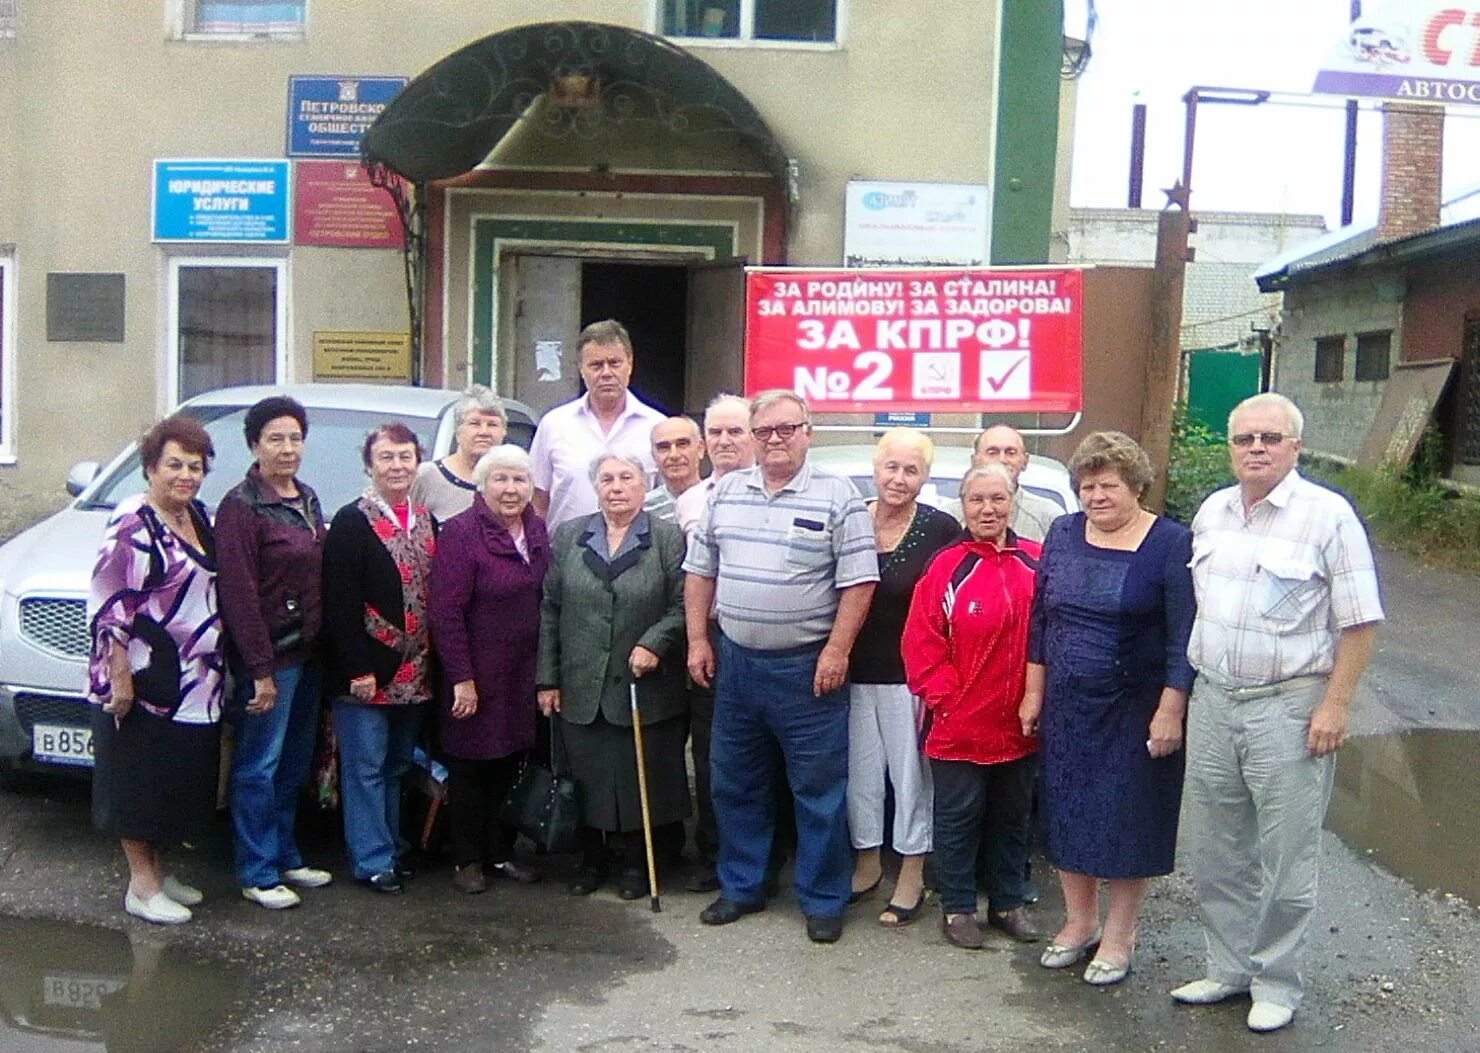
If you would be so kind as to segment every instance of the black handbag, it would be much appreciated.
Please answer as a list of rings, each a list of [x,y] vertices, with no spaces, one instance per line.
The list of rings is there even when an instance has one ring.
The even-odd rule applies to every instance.
[[[545,852],[555,854],[574,851],[578,846],[578,829],[581,823],[582,812],[578,785],[569,772],[564,750],[560,717],[551,719],[551,763],[549,769],[532,759],[526,759],[501,811],[501,820],[517,829]]]

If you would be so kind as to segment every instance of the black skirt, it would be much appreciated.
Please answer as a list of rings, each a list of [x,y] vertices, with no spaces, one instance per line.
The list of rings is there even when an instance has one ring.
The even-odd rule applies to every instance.
[[[148,713],[136,704],[119,724],[99,707],[93,706],[92,723],[95,758],[92,794],[93,824],[98,831],[112,837],[168,846],[197,837],[208,827],[216,803],[219,759],[219,726],[182,723]]]
[[[641,810],[633,729],[610,724],[598,713],[592,724],[580,725],[561,720],[561,733],[572,774],[581,789],[583,825],[607,832],[637,831],[642,828]],[[685,756],[688,718],[681,716],[642,725],[651,820],[655,826],[683,820],[691,812]]]

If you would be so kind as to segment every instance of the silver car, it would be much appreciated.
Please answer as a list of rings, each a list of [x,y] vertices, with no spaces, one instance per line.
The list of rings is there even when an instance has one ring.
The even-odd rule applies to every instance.
[[[94,461],[75,465],[66,484],[76,501],[0,547],[0,768],[35,770],[88,769],[93,762],[86,696],[89,637],[85,608],[91,574],[110,513],[121,500],[143,491],[144,484],[137,448],[132,443],[103,469]],[[329,516],[364,488],[360,449],[366,434],[382,422],[398,419],[413,428],[430,456],[441,457],[452,449],[454,428],[451,409],[461,393],[449,390],[363,385],[304,384],[229,388],[196,396],[179,409],[203,421],[218,455],[199,496],[211,508],[242,478],[251,461],[243,436],[243,417],[253,403],[272,394],[289,394],[306,406],[311,426],[301,476],[316,489]],[[508,400],[509,440],[528,448],[536,425],[534,410]]]

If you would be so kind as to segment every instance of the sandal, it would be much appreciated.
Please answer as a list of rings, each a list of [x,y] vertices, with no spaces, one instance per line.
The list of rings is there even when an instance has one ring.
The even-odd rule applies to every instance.
[[[879,876],[869,885],[862,889],[852,890],[847,901],[849,905],[856,904],[873,893],[880,885],[883,879],[882,871]]]
[[[914,906],[910,907],[904,907],[892,901],[887,904],[879,918],[880,925],[891,928],[898,928],[906,926],[916,920],[924,905],[926,895],[923,888]]]

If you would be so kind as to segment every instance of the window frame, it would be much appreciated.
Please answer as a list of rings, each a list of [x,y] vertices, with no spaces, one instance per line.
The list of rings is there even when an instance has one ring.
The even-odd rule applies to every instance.
[[[1389,329],[1360,332],[1356,334],[1356,342],[1353,380],[1357,382],[1370,383],[1386,381],[1390,377],[1392,366],[1392,341],[1393,331]],[[1374,338],[1382,338],[1386,344],[1385,352],[1382,359],[1382,370],[1380,376],[1366,375],[1370,369],[1364,371],[1363,345]]]
[[[0,15],[0,40],[16,39],[19,35],[20,19],[20,0],[6,0],[13,11],[8,22]]]
[[[272,268],[275,272],[275,312],[274,384],[293,383],[289,324],[290,276],[288,257],[224,255],[171,255],[167,258],[161,372],[163,379],[157,401],[160,416],[170,413],[182,402],[179,336],[180,313],[178,300],[180,291],[179,271],[187,267],[240,268]]]
[[[15,417],[16,407],[16,337],[18,321],[16,317],[16,254],[11,246],[0,246],[0,465],[14,465],[17,461]]]
[[[1315,353],[1313,375],[1313,382],[1320,384],[1343,382],[1345,377],[1346,334],[1317,337],[1315,341]],[[1323,351],[1328,351],[1339,341],[1339,355],[1335,358],[1336,367],[1334,376],[1324,375],[1321,367]]]
[[[671,35],[664,32],[664,0],[648,0],[649,12],[648,24],[652,32],[661,38],[679,43],[685,48],[729,48],[772,49],[806,51],[837,51],[843,48],[847,32],[850,0],[832,0],[835,11],[835,32],[833,41],[810,41],[758,38],[754,36],[756,0],[739,0],[739,34],[734,37],[718,37]]]
[[[307,39],[310,16],[310,0],[303,0],[303,19],[297,31],[252,33],[222,33],[200,32],[194,28],[196,7],[201,0],[165,0],[165,21],[166,35],[168,40],[195,43],[287,43],[302,42]]]

